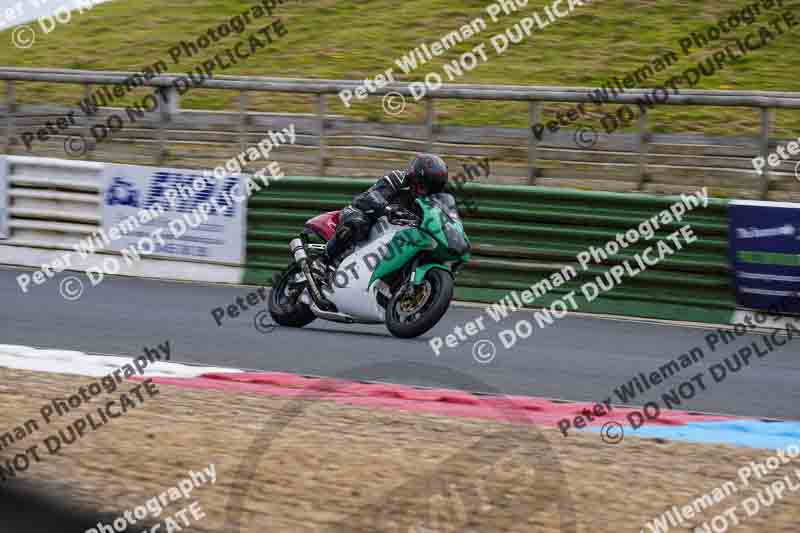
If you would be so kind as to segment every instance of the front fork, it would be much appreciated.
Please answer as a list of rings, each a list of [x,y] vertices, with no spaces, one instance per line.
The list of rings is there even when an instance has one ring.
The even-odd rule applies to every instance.
[[[293,258],[300,266],[304,274],[309,287],[311,296],[317,306],[321,309],[328,309],[332,306],[322,294],[315,280],[310,271],[310,266],[308,260],[308,256],[306,252],[306,240],[304,235],[299,236],[301,237],[292,240],[289,245]]]

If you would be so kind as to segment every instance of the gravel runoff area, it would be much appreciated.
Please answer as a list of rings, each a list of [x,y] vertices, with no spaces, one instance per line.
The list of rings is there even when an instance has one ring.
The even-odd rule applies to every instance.
[[[187,389],[158,384],[155,397],[139,388],[144,402],[129,392],[128,411],[98,428],[87,427],[81,437],[51,456],[44,440],[75,421],[90,412],[95,423],[103,422],[97,410],[116,399],[112,412],[121,411],[120,392],[130,391],[137,383],[125,381],[114,394],[103,393],[45,425],[40,410],[54,399],[68,397],[97,378],[0,369],[0,436],[33,418],[40,426],[15,442],[0,445],[0,464],[37,444],[38,462],[27,452],[31,464],[16,478],[0,483],[13,491],[21,478],[45,492],[56,491],[75,505],[102,516],[118,517],[177,486],[181,480],[214,464],[216,482],[198,485],[187,499],[169,500],[161,516],[142,519],[148,524],[163,523],[159,531],[247,532],[278,531],[355,531],[430,532],[435,531],[628,532],[651,531],[645,524],[674,506],[682,507],[717,489],[714,504],[670,531],[691,531],[712,519],[720,532],[725,511],[731,532],[788,532],[798,530],[800,496],[789,489],[770,506],[763,505],[748,518],[744,500],[758,501],[758,492],[768,502],[766,489],[783,478],[800,487],[800,457],[744,484],[736,471],[753,461],[764,461],[775,452],[718,445],[700,445],[628,438],[618,445],[605,444],[597,433],[561,436],[557,429],[540,429],[533,426],[348,406],[329,401]],[[181,522],[175,515],[195,501],[203,516],[197,519],[186,511]],[[140,524],[127,526],[127,531],[151,531]],[[171,516],[180,529],[168,528],[166,518]]]

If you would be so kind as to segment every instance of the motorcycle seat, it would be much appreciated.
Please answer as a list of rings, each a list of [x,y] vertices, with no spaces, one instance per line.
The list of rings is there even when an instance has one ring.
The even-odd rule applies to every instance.
[[[337,210],[321,214],[309,220],[305,224],[305,228],[316,234],[326,241],[330,240],[334,234],[339,221],[341,210]]]

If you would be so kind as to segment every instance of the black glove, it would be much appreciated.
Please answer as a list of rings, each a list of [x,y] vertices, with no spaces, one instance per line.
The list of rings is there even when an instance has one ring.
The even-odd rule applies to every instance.
[[[398,223],[407,225],[411,225],[418,222],[419,218],[412,212],[398,205],[390,205],[385,208],[385,213],[389,222],[394,223]]]

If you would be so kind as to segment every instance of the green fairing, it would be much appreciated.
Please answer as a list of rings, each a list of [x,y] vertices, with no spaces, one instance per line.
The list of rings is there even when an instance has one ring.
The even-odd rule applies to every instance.
[[[389,250],[386,255],[389,259],[383,258],[373,273],[369,283],[370,287],[374,281],[381,279],[393,273],[408,263],[421,250],[434,246],[434,240],[414,227],[398,231],[389,243]]]
[[[459,221],[449,222],[438,206],[432,206],[430,202],[425,199],[417,199],[417,203],[421,208],[423,213],[422,230],[415,228],[410,228],[399,231],[389,243],[389,249],[386,254],[387,258],[382,259],[373,273],[369,283],[370,287],[376,280],[385,278],[400,269],[415,257],[420,251],[431,250],[431,259],[444,262],[458,260],[465,262],[471,257],[469,253],[454,257],[453,253],[448,247],[448,240],[442,226],[443,221],[456,225],[457,230],[463,235],[464,231],[463,227]],[[422,282],[426,273],[432,268],[439,268],[451,272],[450,268],[444,264],[434,263],[426,263],[417,267],[414,276],[413,283],[418,284]]]

